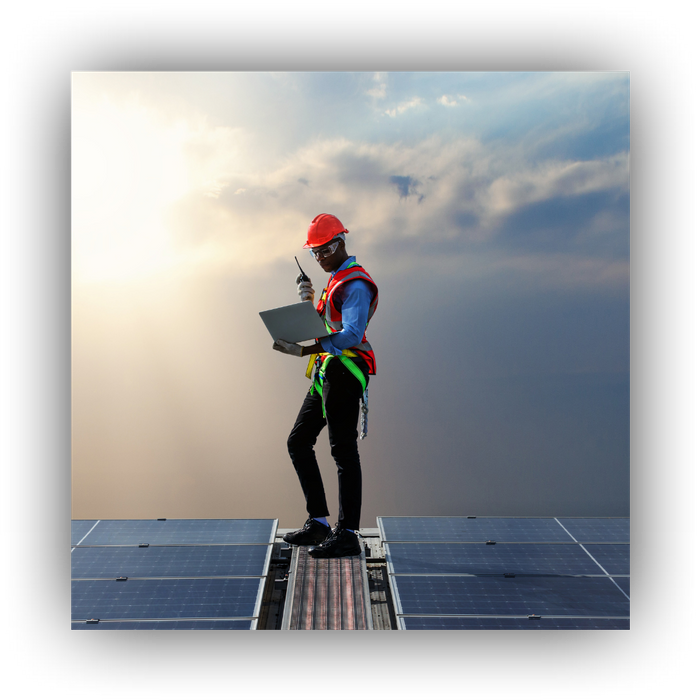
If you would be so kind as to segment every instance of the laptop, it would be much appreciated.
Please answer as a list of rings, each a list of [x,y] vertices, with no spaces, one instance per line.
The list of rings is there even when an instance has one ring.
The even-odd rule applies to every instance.
[[[324,337],[330,335],[324,323],[311,301],[305,301],[294,304],[265,311],[259,312],[262,319],[273,340],[282,339],[291,343],[298,343],[302,341]]]

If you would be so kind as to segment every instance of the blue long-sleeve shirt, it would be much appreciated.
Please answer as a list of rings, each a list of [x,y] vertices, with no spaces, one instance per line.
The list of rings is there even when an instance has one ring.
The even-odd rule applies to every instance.
[[[343,283],[333,294],[334,307],[342,313],[343,330],[318,340],[326,353],[334,355],[342,355],[342,350],[358,345],[362,340],[366,329],[370,305],[372,298],[372,289],[363,279],[354,279]],[[350,256],[331,276],[330,280],[340,271],[346,269],[351,263],[355,262],[355,256]]]

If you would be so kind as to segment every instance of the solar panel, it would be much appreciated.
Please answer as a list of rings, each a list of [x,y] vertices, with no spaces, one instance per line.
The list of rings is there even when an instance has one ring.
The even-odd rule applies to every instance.
[[[602,575],[602,571],[580,545],[573,543],[551,544],[533,543],[521,544],[499,543],[492,545],[480,543],[385,543],[388,573],[405,574],[503,574],[507,573],[524,574]]]
[[[72,620],[96,619],[191,618],[253,617],[259,590],[265,579],[258,578],[183,578],[179,579],[130,579],[126,581],[104,580],[72,580]]]
[[[72,550],[72,628],[80,629],[256,629],[277,525],[277,520],[145,520],[77,521],[72,529],[74,546]],[[93,619],[100,620],[96,625],[86,621]]]
[[[452,516],[448,517],[380,517],[378,522],[386,556],[391,590],[400,627],[407,629],[629,629],[629,518],[509,518]],[[528,615],[541,616],[539,621],[527,619]]]
[[[629,518],[557,518],[561,525],[579,542],[613,542],[630,543],[630,533]]]
[[[189,546],[151,546],[147,547],[127,546],[77,547],[71,554],[72,579],[93,579],[125,577],[192,577],[215,576],[263,576],[267,572],[268,545],[193,545]]]
[[[378,519],[382,540],[387,541],[479,542],[484,542],[490,540],[508,542],[570,542],[571,538],[561,526],[552,518],[438,517],[382,517]]]
[[[631,627],[629,618],[595,618],[555,617],[536,619],[504,617],[403,617],[404,629],[411,630],[483,630],[496,629],[500,630],[517,629],[570,629],[627,630]]]
[[[395,587],[395,601],[398,601],[397,614],[423,615],[428,614],[514,615],[605,616],[629,616],[629,602],[619,589],[606,577],[517,576],[513,578],[489,576],[425,576],[407,575],[391,577],[391,582]]]
[[[73,520],[71,523],[71,545],[77,545],[87,534],[97,522],[97,520]]]
[[[71,627],[74,631],[83,629],[92,630],[250,630],[253,621],[246,619],[236,619],[232,620],[159,620],[137,621],[101,621],[96,624],[83,621],[72,623]]]
[[[630,544],[585,544],[585,549],[603,568],[609,575],[630,575]]]
[[[154,544],[266,544],[272,542],[274,538],[273,520],[266,519],[254,520],[191,520],[174,519],[170,520],[101,520],[83,541],[81,545],[137,545],[143,543]]]

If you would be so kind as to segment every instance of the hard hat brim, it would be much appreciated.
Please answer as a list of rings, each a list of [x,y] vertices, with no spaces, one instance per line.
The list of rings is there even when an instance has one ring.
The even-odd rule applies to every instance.
[[[308,241],[303,245],[303,249],[308,249],[321,247],[326,245],[336,238],[342,234],[349,233],[348,229],[343,229],[343,230],[332,234],[328,239],[321,243],[312,244]]]

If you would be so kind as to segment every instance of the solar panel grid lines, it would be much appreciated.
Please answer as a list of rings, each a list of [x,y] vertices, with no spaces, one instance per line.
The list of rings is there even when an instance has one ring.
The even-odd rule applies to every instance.
[[[153,544],[273,544],[278,520],[266,519],[249,519],[233,520],[211,519],[171,519],[169,520],[101,520],[83,541],[84,545]]]
[[[583,543],[579,543],[579,545],[588,556],[600,567],[604,574],[608,573],[605,569],[587,549],[583,545]],[[630,598],[615,580],[612,576],[610,579],[625,597],[628,601]],[[567,530],[557,518],[554,519],[571,535],[572,539],[575,539],[573,535]]]
[[[517,617],[499,616],[444,616],[402,616],[401,621],[401,628],[407,630],[509,630],[539,630],[543,629],[574,630],[630,630],[630,617],[586,617],[544,616],[533,619],[521,616]]]
[[[608,571],[603,571],[597,561],[577,543],[498,543],[494,546],[483,543],[426,542],[386,542],[384,546],[389,574],[411,573],[416,574],[428,573],[443,574],[451,573],[464,574],[503,574],[507,573],[592,575],[599,574],[607,575]],[[604,553],[608,561],[615,562],[615,574],[629,574],[629,545],[601,545],[612,550]]]
[[[422,517],[378,518],[380,537],[385,548],[390,587],[401,629],[481,628],[520,629],[523,623],[488,623],[485,628],[476,623],[443,623],[445,617],[535,614],[541,618],[564,617],[565,623],[542,623],[541,628],[592,628],[629,629],[629,623],[629,546],[629,518],[566,518],[563,523],[555,518],[510,518],[447,516],[421,518]],[[613,617],[622,621],[599,623],[589,621],[602,616],[607,620]],[[589,622],[571,622],[576,615]],[[584,546],[591,538],[595,543]]]
[[[629,543],[629,518],[556,518],[552,517],[438,516],[393,516],[378,518],[381,541],[444,542],[484,542],[489,541],[517,543],[533,542],[548,543],[566,542]],[[572,535],[569,529],[577,530],[583,536],[578,539]],[[600,532],[608,530],[611,539],[600,537]],[[561,522],[568,525],[568,530]]]
[[[510,614],[565,615],[605,615],[624,616],[629,614],[629,600],[605,577],[596,577],[518,576],[514,578],[471,576],[405,576],[393,577],[393,584],[401,590],[401,611],[396,614],[489,614],[506,615]]]
[[[72,628],[81,630],[85,620],[98,619],[104,622],[102,629],[256,629],[272,553],[278,520],[148,520],[96,521],[82,539],[83,544],[72,548]],[[86,530],[84,522],[71,529],[81,534]]]
[[[101,620],[95,624],[74,620],[71,624],[71,630],[235,630],[244,631],[256,629],[257,620],[250,618],[210,619],[209,619],[137,620]]]
[[[165,546],[157,545],[146,548],[135,546],[100,546],[76,547],[71,558],[72,578],[115,578],[119,576],[154,578],[159,577],[234,576],[259,575],[264,570],[271,549],[266,545],[213,545]]]
[[[259,589],[260,578],[206,578],[202,579],[133,579],[121,582],[110,580],[84,580],[72,581],[72,619],[171,618],[194,618],[251,617]]]
[[[95,528],[95,527],[100,521],[98,520],[77,542],[75,546],[77,547]],[[76,531],[73,527],[73,522],[71,522],[71,539],[78,539],[73,535]],[[83,527],[77,530],[77,536],[81,536]]]

